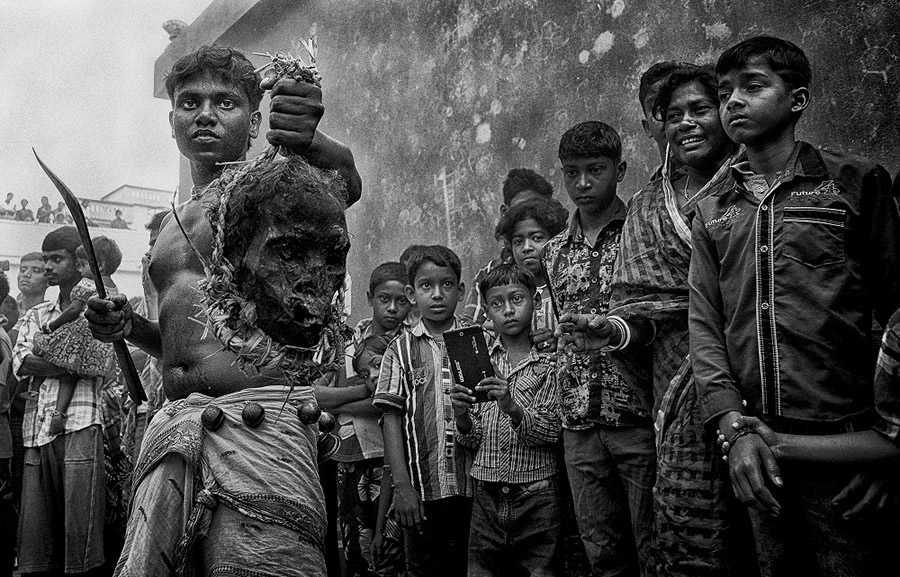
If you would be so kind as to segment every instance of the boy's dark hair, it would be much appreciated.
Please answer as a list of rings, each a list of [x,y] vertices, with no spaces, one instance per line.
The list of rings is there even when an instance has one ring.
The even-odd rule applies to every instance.
[[[359,367],[358,363],[362,357],[363,353],[367,352],[372,355],[376,355],[383,356],[393,338],[387,335],[374,335],[364,339],[358,344],[354,353],[352,364],[355,372],[358,372]]]
[[[244,90],[248,98],[251,112],[258,110],[264,91],[259,87],[261,79],[252,63],[241,53],[233,49],[216,45],[210,46],[204,45],[194,52],[182,57],[173,65],[172,69],[165,79],[165,86],[170,100],[174,106],[174,93],[177,88],[189,80],[206,72],[218,75],[220,79],[227,83],[232,84]]]
[[[164,210],[154,214],[146,225],[145,228],[150,231],[154,231],[159,230],[165,217],[169,214],[170,210]]]
[[[562,136],[560,141],[558,155],[561,160],[580,158],[606,157],[612,159],[618,164],[621,160],[621,140],[619,134],[610,126],[600,121],[587,121],[576,125],[566,131]]]
[[[430,246],[422,246],[412,253],[406,266],[409,285],[415,286],[415,277],[418,271],[425,263],[430,262],[438,266],[451,268],[457,277],[457,284],[461,279],[461,263],[459,257],[450,249],[441,245],[432,245]]]
[[[552,237],[558,234],[566,228],[569,215],[564,206],[554,199],[544,198],[535,198],[515,205],[502,216],[495,229],[495,238],[502,241],[511,242],[514,228],[519,222],[531,218]]]
[[[115,241],[105,236],[98,236],[93,239],[94,252],[98,262],[104,269],[104,274],[110,276],[117,270],[121,263],[122,259],[122,253]],[[87,253],[82,245],[75,250],[75,255],[77,259],[88,260]]]
[[[526,190],[530,190],[541,196],[548,197],[552,197],[553,191],[553,186],[542,176],[533,170],[525,168],[515,168],[508,172],[502,187],[503,202],[506,206],[510,206],[510,202],[520,193]]]
[[[488,290],[494,287],[515,284],[520,284],[526,287],[530,295],[534,295],[537,289],[535,278],[530,271],[519,265],[511,263],[498,265],[490,270],[479,283],[478,289],[483,298],[486,298]]]
[[[41,252],[30,252],[20,257],[20,262],[35,261],[43,261],[43,256]]]
[[[672,97],[676,89],[682,86],[696,82],[700,85],[704,93],[718,106],[718,84],[714,70],[711,65],[684,65],[670,74],[660,87],[654,104],[652,108],[652,116],[658,120],[665,121],[666,110],[671,103]]]
[[[65,250],[74,258],[76,258],[75,252],[77,248],[81,246],[81,239],[77,230],[74,226],[62,226],[48,233],[42,242],[41,251],[48,252],[58,250]]]
[[[741,42],[727,49],[719,58],[715,67],[716,76],[721,76],[733,70],[745,67],[752,58],[760,56],[764,58],[772,70],[779,75],[790,88],[809,87],[811,80],[811,69],[806,54],[795,44],[786,40],[769,36],[757,36]]]
[[[644,72],[641,76],[639,84],[639,101],[643,110],[644,102],[653,85],[663,81],[684,64],[676,61],[662,61],[654,64]],[[653,108],[651,104],[651,113]]]
[[[409,261],[415,253],[427,247],[426,245],[416,244],[412,244],[407,247],[401,254],[399,258],[399,262],[405,266],[408,266]]]
[[[386,262],[376,267],[371,274],[369,286],[369,295],[374,294],[376,288],[380,285],[390,281],[396,281],[403,285],[407,284],[407,274],[406,267],[398,262]]]

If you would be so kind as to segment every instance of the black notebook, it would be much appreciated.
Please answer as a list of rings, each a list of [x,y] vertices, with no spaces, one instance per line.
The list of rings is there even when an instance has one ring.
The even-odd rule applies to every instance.
[[[473,326],[464,328],[450,330],[443,333],[444,340],[449,359],[451,372],[456,383],[472,390],[477,402],[488,402],[487,392],[475,391],[475,386],[483,379],[494,375],[483,330],[480,326]]]

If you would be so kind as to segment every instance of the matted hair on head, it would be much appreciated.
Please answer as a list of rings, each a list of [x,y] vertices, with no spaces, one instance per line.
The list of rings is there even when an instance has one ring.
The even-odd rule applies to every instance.
[[[208,46],[204,45],[194,52],[181,57],[175,64],[165,80],[165,86],[170,100],[174,106],[174,93],[177,88],[191,79],[208,72],[216,75],[224,81],[243,89],[247,96],[251,111],[257,111],[264,92],[260,87],[261,78],[250,61],[239,51],[217,45]]]

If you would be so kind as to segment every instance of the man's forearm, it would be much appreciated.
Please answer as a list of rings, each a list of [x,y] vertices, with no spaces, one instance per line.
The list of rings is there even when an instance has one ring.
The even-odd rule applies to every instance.
[[[25,357],[18,372],[19,376],[53,377],[57,377],[63,375],[68,374],[66,370],[50,363],[44,359],[36,355],[31,354]]]
[[[160,327],[158,321],[151,321],[137,314],[132,314],[132,328],[127,340],[152,356],[158,358],[162,358],[162,347]]]
[[[347,205],[351,206],[361,197],[362,183],[360,176],[356,168],[352,152],[347,146],[317,130],[309,148],[304,155],[309,163],[320,168],[337,171],[344,180],[347,186],[348,200]]]

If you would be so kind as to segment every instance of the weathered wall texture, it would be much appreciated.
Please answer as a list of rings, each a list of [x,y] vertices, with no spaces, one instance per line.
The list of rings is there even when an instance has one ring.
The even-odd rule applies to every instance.
[[[354,316],[367,312],[361,292],[374,265],[396,258],[408,243],[447,243],[463,257],[465,278],[497,251],[493,233],[503,176],[511,168],[527,165],[546,175],[565,199],[555,152],[560,134],[582,120],[601,119],[620,130],[629,167],[620,195],[627,198],[642,185],[657,162],[655,148],[640,130],[637,88],[641,71],[663,58],[711,63],[723,49],[748,36],[771,33],[795,41],[806,50],[813,64],[813,104],[800,125],[800,136],[832,148],[873,156],[894,172],[900,167],[900,43],[900,7],[897,0],[804,0],[796,1],[678,0],[474,0],[457,2],[434,0],[338,0],[301,2],[262,0],[219,40],[247,50],[290,50],[294,39],[317,33],[327,113],[323,128],[352,147],[364,180],[364,198],[349,214],[354,232],[351,266],[355,281]]]

